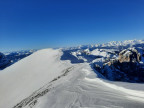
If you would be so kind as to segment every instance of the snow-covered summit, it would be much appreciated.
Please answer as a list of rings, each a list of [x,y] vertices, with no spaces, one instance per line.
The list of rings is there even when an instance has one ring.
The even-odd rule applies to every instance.
[[[112,41],[105,44],[102,45],[104,46],[122,46],[131,45],[140,44],[144,44],[144,40],[127,40],[123,41]]]
[[[105,43],[102,43],[90,45],[81,45],[77,47],[73,47],[76,48],[80,48],[78,49],[85,48],[89,48],[102,47],[114,47],[125,46],[129,46],[127,47],[131,46],[131,47],[138,44],[144,44],[144,40],[126,40],[124,41],[113,41]]]

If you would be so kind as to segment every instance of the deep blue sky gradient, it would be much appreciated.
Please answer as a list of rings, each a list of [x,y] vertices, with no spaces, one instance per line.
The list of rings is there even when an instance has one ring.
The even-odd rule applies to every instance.
[[[144,39],[144,0],[0,0],[0,51],[5,51],[27,49],[40,48],[55,47],[59,47],[76,46],[82,44],[90,44],[101,43],[111,41],[115,41],[120,40],[118,41],[133,39]]]

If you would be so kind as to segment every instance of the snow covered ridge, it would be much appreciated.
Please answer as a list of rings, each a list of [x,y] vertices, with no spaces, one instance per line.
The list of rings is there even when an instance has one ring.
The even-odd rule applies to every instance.
[[[117,48],[121,46],[125,47],[129,47],[132,46],[130,47],[140,44],[144,44],[144,40],[126,40],[124,41],[112,41],[107,43],[103,43],[91,45],[81,45],[77,47],[71,47],[71,49],[76,48],[82,49],[81,48],[83,49],[88,48],[94,48],[107,47],[116,47]]]
[[[144,82],[143,77],[139,77],[140,75],[143,76],[144,52],[144,45],[143,41],[128,41],[129,44],[114,46],[114,42],[110,45],[105,46],[93,47],[82,47],[62,49],[45,49],[34,52],[18,52],[7,54],[1,56],[1,61],[7,61],[6,57],[12,58],[15,62],[10,66],[0,71],[0,108],[137,108],[143,108],[144,102],[144,88],[143,84],[137,84],[140,82]],[[137,69],[141,72],[132,71]],[[116,62],[120,59],[120,64]],[[128,82],[135,82],[133,83],[126,83]],[[129,68],[122,68],[127,67]]]
[[[125,44],[116,44],[119,46],[113,46],[114,44],[107,45],[109,44],[104,45],[101,47],[91,47],[75,48],[65,49],[63,50],[64,54],[62,56],[62,60],[70,60],[72,64],[73,63],[85,63],[85,62],[89,63],[92,68],[93,68],[101,74],[107,79],[114,81],[119,81],[134,82],[143,83],[144,81],[144,42],[140,40],[132,40],[130,41],[126,41],[122,42]],[[117,43],[115,42],[109,42],[112,43]],[[117,59],[120,58],[122,59]]]
[[[104,80],[105,77],[99,72],[95,70],[92,66],[95,64],[103,65],[107,61],[113,59],[117,59],[119,53],[118,53],[116,49],[105,49],[107,48],[99,49],[93,49],[86,48],[88,49],[70,49],[66,50],[62,49],[46,49],[40,50],[24,58],[0,72],[0,108],[143,108],[144,102],[144,88],[143,84],[130,83],[122,82],[116,82],[112,81]],[[142,54],[143,52],[142,47],[135,48]],[[141,63],[144,60],[142,56]]]
[[[144,44],[144,40],[126,40],[124,41],[115,41],[109,42],[105,44],[100,45],[103,47],[108,46],[123,46],[132,45],[130,46],[138,44]]]
[[[25,105],[30,104],[33,100],[31,102],[31,98],[29,101],[29,98],[21,104],[18,103],[22,101],[22,100],[30,96],[33,92],[37,93],[39,90],[39,88],[41,93],[41,87],[43,91],[44,88],[44,92],[42,92],[42,94],[43,94],[47,93],[49,90],[47,92],[47,90],[45,91],[45,87],[48,89],[49,85],[51,85],[50,88],[53,87],[52,83],[59,79],[63,79],[64,75],[65,77],[72,68],[73,70],[73,65],[71,65],[69,61],[65,61],[65,62],[60,60],[61,54],[62,56],[62,51],[58,49],[57,50],[49,49],[42,49],[44,50],[40,50],[25,58],[16,63],[5,69],[0,72],[0,86],[0,108],[11,108],[18,105],[18,108],[24,107]],[[39,97],[41,94],[38,95],[36,94],[34,96]],[[28,104],[27,102],[28,99]]]
[[[106,49],[110,49],[110,48],[119,50],[124,49],[131,47],[135,47],[139,46],[144,45],[144,40],[126,40],[124,41],[114,41],[102,44],[90,45],[83,45],[76,47],[64,48],[64,50],[69,51],[71,48],[71,50],[76,49],[81,49],[79,50],[85,49],[85,51],[88,50],[93,50],[97,48],[99,49],[103,48],[101,49],[105,48]],[[2,62],[2,59],[0,62],[0,70],[4,69],[9,66],[15,63],[23,58],[28,56],[32,54],[32,53],[36,51],[37,50],[23,50],[21,51],[7,52],[3,54],[7,60]],[[83,62],[83,60],[79,59],[80,60],[76,62],[80,62],[78,63]],[[75,62],[77,61],[75,60],[72,60],[72,58],[69,58],[70,59]],[[106,54],[106,52],[101,52],[104,54]],[[72,52],[73,54],[77,52]],[[91,55],[93,55],[92,53]],[[73,58],[74,59],[74,56]]]

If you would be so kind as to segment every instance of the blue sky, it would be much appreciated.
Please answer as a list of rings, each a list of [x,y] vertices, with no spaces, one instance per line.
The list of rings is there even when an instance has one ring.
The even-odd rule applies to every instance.
[[[118,41],[133,39],[144,39],[144,0],[0,0],[0,51],[8,51],[26,49],[41,48],[56,47],[60,47],[75,46],[83,44],[91,44],[102,43],[110,41],[115,41],[120,40]]]

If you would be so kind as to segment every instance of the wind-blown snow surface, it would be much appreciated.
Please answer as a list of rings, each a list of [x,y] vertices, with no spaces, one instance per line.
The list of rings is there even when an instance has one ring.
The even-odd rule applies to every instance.
[[[40,50],[26,58],[25,58],[11,66],[2,71],[0,71],[0,108],[9,108],[15,105],[20,101],[25,98],[44,85],[49,82],[62,73],[65,68],[69,67],[69,63],[60,61],[60,57],[62,53],[60,50],[44,49],[45,50]]]
[[[22,108],[20,107],[29,108],[124,108],[144,108],[144,88],[143,84],[136,84],[120,82],[114,82],[108,81],[98,78],[96,73],[92,69],[89,64],[85,62],[83,63],[72,64],[67,60],[60,60],[63,53],[60,49],[55,50],[51,49],[45,49],[36,52],[33,54],[23,59],[11,66],[0,72],[0,108],[11,108],[15,106],[15,108]]]

